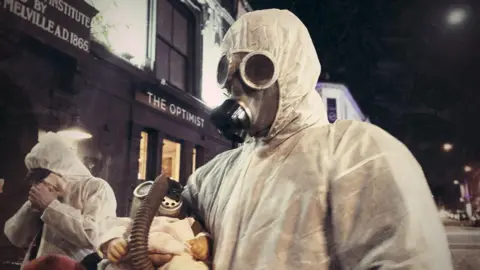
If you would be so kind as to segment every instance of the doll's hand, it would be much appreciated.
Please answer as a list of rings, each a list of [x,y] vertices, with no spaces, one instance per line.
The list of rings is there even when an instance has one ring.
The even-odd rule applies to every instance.
[[[111,240],[108,245],[107,252],[107,257],[110,262],[115,263],[119,262],[127,253],[127,242],[125,239],[121,238],[118,238]]]
[[[200,261],[204,261],[208,259],[209,253],[209,239],[205,236],[202,236],[195,238],[188,241],[187,242],[191,247],[190,249],[192,257],[196,260]]]

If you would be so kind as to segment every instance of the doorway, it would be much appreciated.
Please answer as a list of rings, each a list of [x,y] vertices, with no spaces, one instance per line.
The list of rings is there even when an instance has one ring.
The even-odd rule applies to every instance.
[[[180,143],[165,139],[163,139],[162,158],[161,164],[162,166],[162,173],[168,176],[177,181],[179,181],[180,177],[181,161],[180,157],[181,155],[181,145]]]
[[[25,252],[21,249],[15,247],[11,244],[3,233],[3,227],[6,221],[27,201],[29,186],[27,182],[23,181],[27,173],[24,161],[26,155],[37,142],[38,138],[38,125],[29,96],[5,73],[0,72],[0,171],[0,179],[3,179],[2,191],[0,194],[0,222],[2,230],[0,234],[0,269],[4,270],[13,269],[18,269],[16,264],[22,261]]]

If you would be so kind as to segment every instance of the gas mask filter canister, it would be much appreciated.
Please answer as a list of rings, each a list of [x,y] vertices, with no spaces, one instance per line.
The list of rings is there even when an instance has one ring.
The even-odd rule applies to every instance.
[[[266,89],[272,86],[278,80],[278,72],[272,56],[267,52],[251,52],[242,57],[234,57],[239,54],[234,53],[222,56],[217,67],[217,80],[218,86],[222,89],[228,88],[228,84],[235,75],[239,75],[242,82],[250,89],[258,91]],[[223,136],[232,141],[238,143],[243,143],[251,126],[252,116],[247,106],[237,98],[234,97],[227,100],[211,112],[211,120]]]
[[[222,135],[226,138],[236,143],[243,143],[247,135],[247,132],[250,127],[251,123],[251,117],[249,109],[245,106],[240,101],[233,99],[228,99],[216,108],[212,110],[210,118],[213,123]]]
[[[181,196],[183,189],[182,185],[173,179],[169,178],[168,180],[169,186],[168,192],[157,210],[156,215],[174,217],[176,217],[181,211],[183,203]],[[130,218],[135,218],[137,212],[142,202],[146,197],[155,181],[144,181],[136,187],[133,193],[133,199],[130,212]]]

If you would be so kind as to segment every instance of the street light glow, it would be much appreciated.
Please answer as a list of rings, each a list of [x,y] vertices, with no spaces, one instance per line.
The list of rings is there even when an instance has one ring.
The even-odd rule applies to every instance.
[[[453,182],[456,186],[457,184],[458,186],[459,182],[458,180],[454,180]]]
[[[473,171],[472,170],[472,168],[470,166],[466,165],[464,167],[464,171],[467,172]]]
[[[462,8],[455,8],[451,10],[450,10],[447,16],[447,20],[448,24],[453,25],[458,25],[462,23],[466,20],[467,14],[466,10]]]
[[[448,152],[449,152],[453,149],[453,145],[450,143],[444,143],[442,147],[443,151]]]

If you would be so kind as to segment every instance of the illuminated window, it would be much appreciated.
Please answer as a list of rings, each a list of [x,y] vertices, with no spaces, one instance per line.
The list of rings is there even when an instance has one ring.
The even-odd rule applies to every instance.
[[[166,80],[179,89],[183,90],[187,90],[187,82],[189,51],[188,45],[193,41],[190,34],[191,28],[191,21],[187,15],[188,11],[184,10],[180,10],[180,4],[173,5],[170,0],[157,0],[157,28],[156,51],[156,72],[157,78]]]
[[[203,45],[202,72],[201,98],[211,109],[221,104],[226,98],[223,90],[218,87],[216,78],[218,62],[222,54],[222,51],[219,40],[223,38],[220,27],[218,27],[217,16],[209,16],[202,30]]]
[[[175,180],[179,181],[180,177],[180,166],[181,144],[171,141],[165,139],[163,140],[162,159],[162,173],[167,175]]]
[[[138,179],[141,180],[145,180],[146,178],[147,164],[148,142],[148,133],[143,131],[142,130],[141,135],[139,151],[139,158],[138,163],[139,161],[138,174]]]
[[[146,65],[147,57],[148,16],[149,0],[86,0],[87,3],[96,8],[99,12],[92,20],[91,30],[93,39],[106,47],[111,52],[116,55],[121,57],[136,66],[142,68]]]
[[[192,163],[192,173],[195,172],[196,168],[196,148],[193,148]]]

